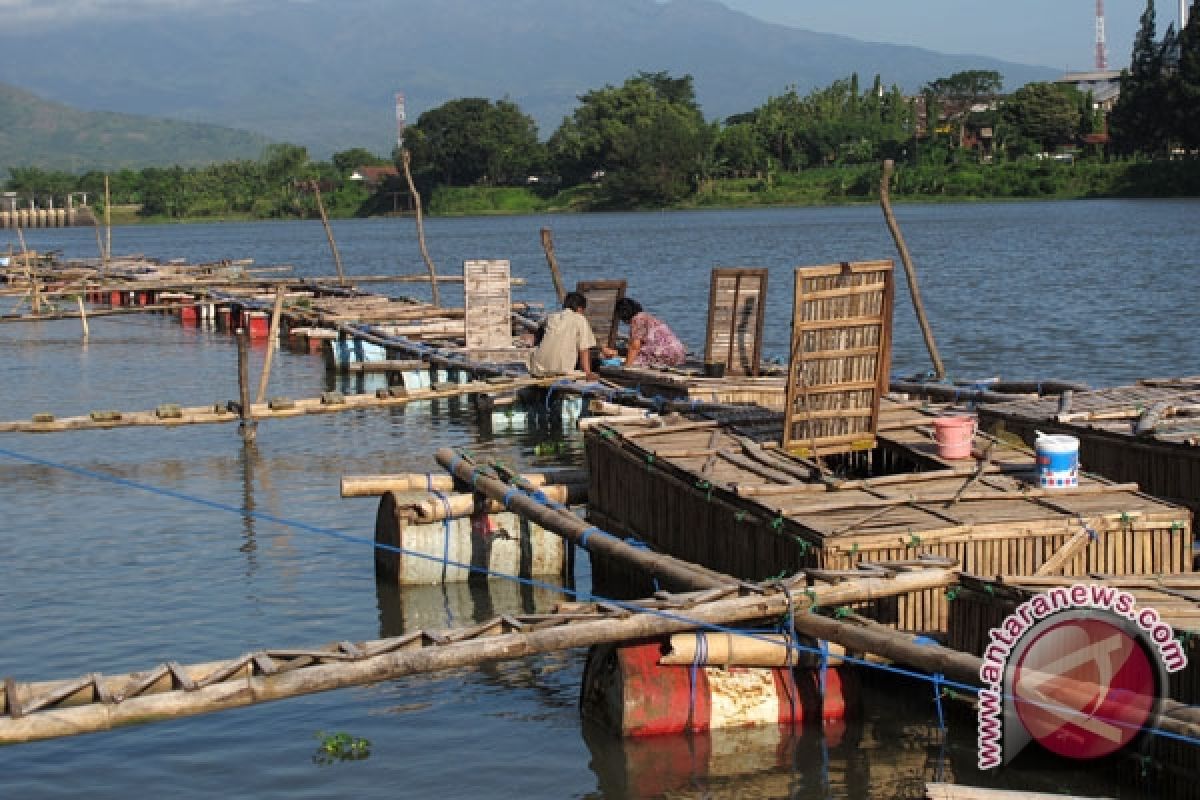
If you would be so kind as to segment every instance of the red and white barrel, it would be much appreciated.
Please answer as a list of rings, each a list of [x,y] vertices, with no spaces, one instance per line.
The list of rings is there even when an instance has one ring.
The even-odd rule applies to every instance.
[[[634,737],[771,725],[795,725],[807,719],[842,719],[847,711],[839,667],[824,670],[824,698],[821,694],[821,670],[817,668],[667,665],[660,663],[667,642],[656,639],[620,645],[602,645],[591,648],[584,676],[581,705],[583,715],[624,736]]]

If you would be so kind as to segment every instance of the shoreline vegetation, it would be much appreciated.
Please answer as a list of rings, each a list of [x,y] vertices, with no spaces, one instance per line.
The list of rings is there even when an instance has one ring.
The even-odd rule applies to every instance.
[[[586,185],[555,191],[540,187],[438,187],[432,191],[425,211],[430,217],[499,216],[616,211],[640,211],[850,206],[879,203],[880,165],[859,165],[817,168],[774,176],[711,179],[700,184],[695,193],[682,202],[655,206],[612,207],[603,202],[600,185]],[[1200,160],[1184,160],[1101,162],[1078,161],[1067,163],[1051,160],[953,166],[898,166],[889,196],[896,203],[971,203],[976,202],[1099,199],[1161,199],[1200,196]],[[306,213],[263,218],[251,212],[176,216],[143,214],[140,205],[125,205],[112,208],[113,224],[185,224],[314,218]],[[409,215],[412,211],[366,213],[341,204],[329,211],[334,219]]]

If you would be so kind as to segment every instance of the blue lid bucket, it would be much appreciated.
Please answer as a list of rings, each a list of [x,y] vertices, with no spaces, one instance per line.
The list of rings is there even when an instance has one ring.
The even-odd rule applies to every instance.
[[[1039,483],[1042,488],[1066,488],[1078,486],[1079,463],[1079,440],[1074,436],[1059,434],[1045,434],[1038,432],[1035,445]]]

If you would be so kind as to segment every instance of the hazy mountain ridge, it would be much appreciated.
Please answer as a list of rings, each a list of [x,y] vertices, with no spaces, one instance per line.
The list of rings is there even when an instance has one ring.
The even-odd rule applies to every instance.
[[[0,174],[15,166],[31,166],[75,172],[97,169],[139,168],[150,165],[197,165],[238,158],[257,159],[270,141],[264,136],[214,125],[176,121],[122,113],[81,111],[58,103],[49,102],[28,92],[0,83]]]
[[[537,119],[544,138],[574,109],[579,93],[619,82],[640,70],[693,74],[699,100],[710,119],[749,110],[794,84],[802,93],[857,72],[866,86],[876,74],[908,91],[962,69],[996,69],[1005,75],[1007,88],[1057,75],[1055,70],[880,44],[764,23],[711,0],[603,0],[441,0],[434,4],[412,0],[340,0],[334,3],[289,3],[284,10],[251,1],[235,10],[182,13],[163,11],[150,18],[111,17],[65,24],[51,30],[0,30],[0,47],[10,63],[22,65],[7,78],[45,97],[82,108],[189,119],[256,131],[273,139],[305,144],[318,157],[359,145],[386,154],[394,141],[393,93],[406,93],[410,123],[423,111],[459,96],[509,97]]]

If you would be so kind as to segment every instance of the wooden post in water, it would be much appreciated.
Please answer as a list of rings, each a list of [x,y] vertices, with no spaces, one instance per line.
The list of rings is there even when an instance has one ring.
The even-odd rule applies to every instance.
[[[566,294],[555,252],[551,229],[544,226],[541,230],[541,240],[552,277],[559,304],[563,303]]]
[[[39,280],[30,260],[30,255],[23,236],[22,228],[18,225],[16,229],[22,252],[25,276],[30,282],[31,307],[35,315],[41,315],[41,289]]]
[[[880,202],[886,222],[899,252],[906,276],[911,298],[926,345],[932,359],[936,380],[945,378],[945,368],[941,359],[923,306],[914,265],[902,234],[892,211],[889,194],[890,182],[894,166],[893,160],[887,159],[883,163],[880,187]]]
[[[402,164],[407,184],[413,199],[415,209],[419,248],[428,271],[431,290],[432,302],[435,307],[440,307],[440,294],[435,266],[428,253],[424,235],[421,197],[415,186],[411,174],[410,165],[411,157],[406,148],[402,153]]]
[[[340,285],[345,286],[345,277],[339,251],[335,241],[323,202],[318,180],[312,180],[308,184],[314,194],[316,203],[333,257]]]
[[[278,336],[283,306],[285,287],[279,285],[277,289],[267,341],[267,347],[262,374],[261,374],[255,402],[260,403],[264,401],[270,375],[274,352],[278,341]]]
[[[256,423],[254,422],[250,403],[248,369],[248,330],[242,329],[236,333],[238,352],[239,413],[240,420],[239,427],[239,432],[244,441],[250,442],[256,440]]]
[[[89,338],[90,333],[84,303],[82,296],[77,296],[77,300],[79,309],[82,326],[82,333],[85,340]]]
[[[105,200],[105,217],[106,241],[104,249],[103,264],[105,271],[111,258],[111,243],[112,239],[111,218],[111,205],[109,177],[106,173],[104,182]]]

